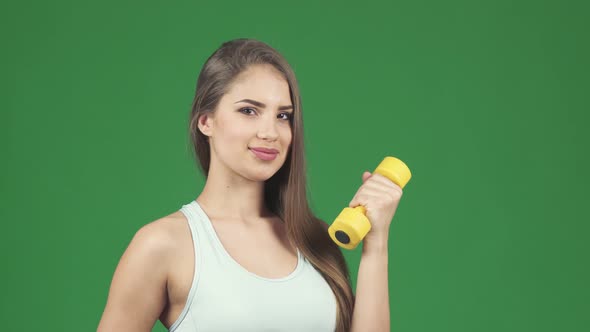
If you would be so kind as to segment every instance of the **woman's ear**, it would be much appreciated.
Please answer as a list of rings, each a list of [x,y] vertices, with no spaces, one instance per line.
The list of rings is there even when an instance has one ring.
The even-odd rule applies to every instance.
[[[198,129],[206,136],[211,136],[212,132],[212,123],[213,119],[212,118],[208,113],[203,113],[205,114],[200,115],[197,122]]]

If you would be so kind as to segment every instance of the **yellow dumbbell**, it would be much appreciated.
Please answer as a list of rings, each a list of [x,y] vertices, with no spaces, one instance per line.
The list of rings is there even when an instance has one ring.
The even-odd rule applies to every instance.
[[[366,210],[364,206],[360,205],[353,208],[348,207],[344,208],[329,228],[329,234],[333,241],[341,247],[348,249],[354,249],[372,228],[369,220],[366,216]],[[400,160],[394,157],[388,156],[378,165],[373,174],[377,173],[389,179],[402,188],[407,184],[411,177],[411,173],[408,167]]]

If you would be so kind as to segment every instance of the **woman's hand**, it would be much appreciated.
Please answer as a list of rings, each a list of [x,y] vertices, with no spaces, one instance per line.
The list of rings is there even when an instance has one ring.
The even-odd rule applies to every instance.
[[[404,190],[387,178],[379,174],[375,174],[365,171],[362,176],[363,183],[349,204],[351,208],[362,205],[366,208],[366,215],[371,224],[371,229],[364,239],[363,249],[370,247],[376,250],[381,249],[387,249],[388,234],[390,225]]]

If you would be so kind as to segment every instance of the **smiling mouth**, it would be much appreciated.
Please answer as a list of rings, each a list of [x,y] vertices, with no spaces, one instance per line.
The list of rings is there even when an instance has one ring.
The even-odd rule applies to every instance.
[[[268,153],[257,150],[249,149],[256,157],[262,160],[268,161],[273,160],[277,157],[278,153]]]

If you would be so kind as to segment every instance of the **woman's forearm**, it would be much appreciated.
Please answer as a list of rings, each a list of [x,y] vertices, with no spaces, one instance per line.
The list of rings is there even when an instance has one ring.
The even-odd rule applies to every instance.
[[[365,241],[358,272],[355,299],[355,303],[352,320],[352,332],[390,332],[390,315],[388,281],[388,261],[387,236],[378,240],[373,239],[370,243]]]

